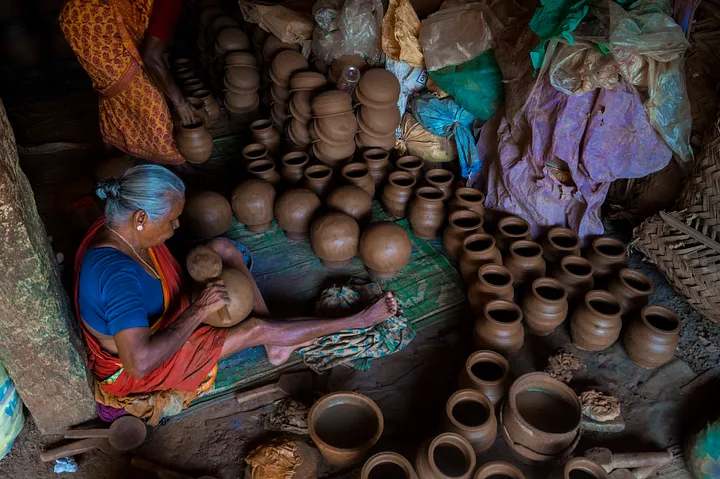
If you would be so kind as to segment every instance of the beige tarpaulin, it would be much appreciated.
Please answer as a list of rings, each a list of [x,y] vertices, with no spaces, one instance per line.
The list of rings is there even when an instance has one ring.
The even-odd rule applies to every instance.
[[[424,67],[423,55],[418,38],[420,30],[420,20],[409,0],[390,0],[388,8],[383,20],[382,37],[382,47],[385,54],[390,58],[397,61],[403,61],[413,67]]]
[[[239,3],[244,19],[249,22],[258,24],[265,30],[271,33],[284,42],[305,45],[309,46],[311,39],[314,26],[314,22],[309,13],[300,10],[292,9],[287,6],[279,4],[271,4],[257,3],[244,0],[240,0]]]

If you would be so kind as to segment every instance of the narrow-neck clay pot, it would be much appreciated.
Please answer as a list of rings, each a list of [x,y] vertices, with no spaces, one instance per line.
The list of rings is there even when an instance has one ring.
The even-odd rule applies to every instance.
[[[498,264],[502,264],[502,260],[501,253],[495,245],[495,241],[493,237],[485,233],[476,233],[468,236],[464,239],[462,246],[462,251],[459,258],[460,268],[461,274],[467,285],[472,284],[477,276],[477,273],[481,266],[489,263]]]
[[[370,195],[371,199],[375,193],[375,183],[373,178],[370,174],[367,165],[360,163],[350,163],[342,168],[342,174],[346,181],[365,190]]]
[[[495,461],[484,464],[476,473],[473,479],[525,479],[525,475],[515,466],[509,463],[500,461]]]
[[[608,237],[599,237],[594,240],[586,256],[593,267],[595,280],[604,279],[613,273],[627,267],[627,261],[624,243],[614,238]]]
[[[268,157],[268,151],[267,147],[263,144],[259,143],[252,143],[245,146],[242,150],[242,154],[245,159],[247,163],[260,159]]]
[[[412,198],[413,191],[416,181],[412,174],[406,171],[395,171],[389,175],[388,182],[384,187],[381,195],[381,199],[387,213],[397,218],[404,218],[407,210],[407,206]]]
[[[584,299],[584,303],[575,309],[570,321],[572,342],[578,349],[589,351],[601,351],[609,347],[618,339],[622,326],[620,305],[614,296],[606,291],[595,290],[587,293]]]
[[[269,229],[274,218],[274,206],[276,194],[274,187],[268,182],[258,179],[251,179],[243,182],[233,191],[231,200],[233,211],[237,220],[241,223],[245,225],[248,230],[252,232],[261,232]]]
[[[335,269],[347,266],[352,258],[357,255],[359,242],[360,230],[357,222],[351,217],[343,213],[331,212],[314,220],[311,226],[310,233],[311,246],[313,251],[327,268]]]
[[[530,289],[521,302],[525,321],[530,333],[540,336],[545,336],[550,334],[561,324],[565,321],[568,311],[567,293],[559,281],[553,278],[539,278],[534,281]]]
[[[483,233],[483,219],[480,215],[473,211],[467,210],[461,210],[450,214],[448,222],[443,235],[443,245],[448,256],[454,259],[458,258],[462,251],[462,243],[467,236],[474,233]]]
[[[514,295],[513,278],[511,273],[502,265],[492,263],[481,266],[475,279],[468,287],[468,299],[471,307],[476,316],[482,315],[484,310],[485,304],[495,299],[501,299],[513,302]]]
[[[314,165],[306,168],[304,172],[304,186],[315,193],[318,197],[323,198],[332,186],[333,179],[332,177],[333,173],[331,168],[325,165]]]
[[[408,218],[413,234],[419,238],[428,240],[436,238],[445,218],[445,207],[443,203],[443,192],[433,187],[422,187],[417,190],[415,199],[411,202],[409,207]]]
[[[497,433],[497,422],[492,401],[485,395],[474,389],[461,389],[450,396],[446,404],[444,418],[446,431],[456,433],[468,440],[472,446],[476,454],[480,454],[488,450],[494,443]]]
[[[476,456],[472,445],[463,437],[455,433],[443,433],[421,445],[416,458],[416,470],[420,478],[427,479],[470,479],[476,466]]]
[[[281,177],[289,184],[298,184],[304,177],[304,170],[309,160],[308,154],[304,152],[290,152],[282,157],[282,162]]]
[[[394,452],[380,452],[367,460],[361,472],[360,479],[390,478],[399,479],[418,479],[417,473],[408,460],[404,457]]]
[[[417,156],[404,156],[397,159],[396,166],[399,170],[403,170],[409,172],[415,179],[417,183],[424,177],[423,170],[423,159]]]
[[[485,215],[485,209],[484,207],[485,195],[480,191],[474,188],[462,187],[456,190],[449,204],[449,208],[451,213],[460,209],[465,209],[474,211],[481,215],[484,219]]]
[[[359,248],[359,254],[371,276],[383,279],[388,279],[393,277],[404,267],[408,264],[412,250],[412,243],[405,229],[397,224],[389,221],[375,222],[367,227],[361,236]]]
[[[354,185],[344,185],[332,190],[327,196],[325,202],[326,206],[332,210],[344,213],[352,217],[357,221],[361,228],[365,228],[371,222],[372,208],[372,199],[365,190]]]
[[[568,294],[568,301],[572,301],[584,297],[585,293],[593,289],[594,285],[593,272],[592,264],[587,259],[577,256],[566,256],[561,260],[559,264],[552,272],[552,276],[561,282],[565,288]]]
[[[519,306],[507,300],[492,300],[486,304],[482,315],[477,318],[474,328],[474,338],[475,346],[480,349],[496,351],[507,357],[517,352],[524,345],[524,329],[522,323],[523,314]]]
[[[277,155],[281,140],[280,134],[274,129],[272,121],[268,119],[261,119],[250,124],[250,129],[254,142],[264,144],[268,149],[269,155],[273,156]]]
[[[389,160],[389,151],[379,148],[371,148],[363,152],[363,160],[368,167],[369,171],[375,182],[376,187],[384,183],[386,180],[392,169]]]
[[[178,125],[175,138],[179,150],[187,162],[196,164],[203,163],[209,159],[212,153],[213,145],[212,137],[205,127],[204,121],[200,121],[188,126]]]
[[[264,159],[254,160],[247,165],[247,169],[250,174],[258,178],[268,182],[275,186],[280,182],[281,178],[280,174],[276,171],[274,162],[268,158],[262,158]]]
[[[443,201],[448,200],[452,194],[452,185],[454,178],[453,173],[447,170],[441,169],[434,169],[426,171],[425,175],[425,179],[428,185],[440,189],[443,193]]]
[[[580,247],[580,241],[578,235],[572,229],[560,227],[556,227],[549,230],[543,243],[543,256],[548,266],[548,269],[552,269],[564,256],[580,256],[581,252]]]
[[[307,239],[309,232],[312,218],[321,206],[321,202],[315,193],[304,188],[295,188],[287,191],[276,200],[274,210],[278,225],[284,230],[286,236],[292,240],[296,240]]]
[[[471,354],[466,361],[465,367],[461,372],[459,380],[459,387],[465,389],[469,388],[477,390],[485,395],[492,401],[493,405],[497,406],[506,393],[512,381],[511,380],[508,361],[498,352],[487,350],[480,350]]]
[[[543,258],[543,248],[536,242],[525,240],[520,240],[512,243],[503,259],[504,266],[512,273],[514,280],[514,286],[518,288],[531,283],[538,278],[544,276],[546,268],[546,264]]]
[[[678,337],[681,325],[679,317],[673,312],[663,306],[655,305],[644,306],[639,315],[632,320],[624,337],[625,348],[633,361],[641,367],[650,369],[659,367],[668,362],[673,358],[679,339]]]
[[[209,90],[200,90],[195,92],[194,97],[198,98],[203,102],[204,108],[208,115],[208,123],[213,124],[219,120],[220,116],[220,106],[215,98]]]
[[[608,286],[608,291],[614,295],[618,301],[622,310],[623,316],[629,316],[639,311],[648,304],[649,296],[654,292],[654,286],[651,280],[645,275],[639,271],[623,268],[618,273],[610,282]]]
[[[590,459],[583,457],[576,457],[567,462],[563,470],[563,479],[575,479],[579,478],[584,479],[610,479],[611,476],[607,473],[603,467]]]
[[[504,254],[508,250],[511,243],[520,240],[530,240],[530,227],[528,223],[521,218],[514,216],[508,216],[498,221],[497,229],[494,235],[498,249]]]

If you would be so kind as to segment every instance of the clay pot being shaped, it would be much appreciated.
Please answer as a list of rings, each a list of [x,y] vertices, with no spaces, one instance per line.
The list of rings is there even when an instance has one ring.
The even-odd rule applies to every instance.
[[[384,427],[383,415],[375,402],[363,395],[351,392],[335,392],[322,397],[310,409],[307,420],[309,435],[318,448],[325,461],[337,467],[348,467],[359,463],[370,449],[376,444],[382,434]]]
[[[413,191],[416,181],[412,174],[406,171],[397,171],[390,174],[388,178],[388,182],[382,190],[381,199],[387,213],[396,218],[404,218],[406,214],[407,206],[411,199]]]
[[[347,214],[357,221],[359,225],[363,228],[370,223],[372,212],[372,199],[365,190],[353,185],[345,185],[337,188],[330,192],[326,199],[326,205],[332,210]]]
[[[590,459],[583,457],[576,457],[567,462],[563,470],[563,479],[575,479],[579,478],[584,479],[610,479],[611,476],[607,473],[603,467]]]
[[[673,357],[679,341],[678,337],[681,325],[679,317],[673,312],[663,306],[655,305],[644,306],[639,316],[633,319],[624,336],[624,345],[633,362],[642,367],[650,369],[659,367],[670,361]]]
[[[245,273],[237,269],[225,267],[218,278],[222,279],[230,297],[231,303],[227,307],[229,314],[229,321],[221,316],[216,312],[209,315],[202,322],[215,327],[231,327],[243,321],[251,312],[253,308],[255,295],[253,285],[251,281]]]
[[[568,302],[585,296],[584,295],[594,287],[593,270],[591,263],[587,259],[577,256],[566,256],[561,260],[559,265],[552,271],[552,276],[561,282],[565,288],[568,294]]]
[[[303,188],[289,189],[276,200],[274,210],[278,225],[284,230],[286,237],[292,240],[297,240],[306,239],[309,234],[311,222],[313,217],[321,205],[320,199],[311,191]]]
[[[482,217],[473,211],[467,210],[453,212],[450,216],[443,235],[443,245],[447,255],[451,258],[455,259],[459,257],[462,251],[462,244],[465,238],[471,234],[476,233],[483,233],[483,221]]]
[[[384,478],[399,479],[419,479],[413,467],[405,457],[393,452],[382,452],[373,456],[367,460],[361,472],[360,479],[380,479]]]
[[[332,269],[339,268],[349,265],[350,261],[358,252],[360,230],[357,222],[350,216],[342,213],[332,212],[318,218],[311,224],[310,237],[312,250],[325,267]]]
[[[460,388],[467,389],[467,388],[474,389],[482,393],[490,399],[495,407],[497,406],[509,389],[511,382],[509,370],[509,362],[498,352],[487,350],[473,352],[468,358],[464,368],[460,375],[459,382]]]
[[[476,456],[472,445],[463,437],[455,433],[450,432],[439,435],[421,445],[418,451],[415,464],[418,476],[423,479],[470,479],[476,466]]]
[[[282,157],[282,163],[281,176],[288,184],[295,184],[301,181],[304,177],[304,170],[309,160],[309,156],[304,152],[290,152]]]
[[[357,121],[360,128],[372,136],[381,137],[391,134],[400,126],[401,114],[396,104],[386,108],[372,108],[364,105],[359,108],[357,115]]]
[[[270,228],[272,220],[274,219],[274,206],[276,194],[275,189],[271,183],[258,179],[253,179],[245,181],[235,188],[232,194],[232,208],[236,218],[239,222],[245,225],[248,230],[255,233],[264,231]]]
[[[500,252],[495,245],[495,241],[493,237],[485,233],[475,233],[466,237],[462,245],[462,251],[459,257],[460,271],[463,278],[466,284],[472,284],[477,277],[478,271],[483,265],[491,263],[501,265],[502,263],[502,257]]]
[[[453,394],[447,401],[444,415],[445,429],[458,434],[470,442],[476,454],[480,454],[488,450],[493,444],[496,438],[498,426],[492,401],[485,395],[474,389],[461,389]]]
[[[476,473],[473,479],[525,479],[525,475],[515,466],[509,463],[500,461],[495,461],[484,464]]]
[[[608,286],[608,291],[615,296],[621,307],[623,316],[629,316],[639,311],[648,304],[649,296],[654,292],[654,286],[649,278],[639,271],[624,268],[619,271],[617,276],[611,280]]]
[[[365,229],[360,240],[359,254],[370,274],[377,278],[386,279],[394,277],[398,271],[408,264],[412,250],[412,243],[405,229],[391,221],[373,223]]]
[[[522,323],[522,311],[519,306],[509,301],[497,299],[489,301],[484,308],[483,314],[476,320],[474,328],[474,340],[476,348],[495,351],[507,357],[517,352],[524,345],[524,329]]]
[[[408,220],[411,226],[411,231],[417,237],[422,239],[429,240],[436,238],[445,218],[445,207],[442,200],[444,195],[439,189],[432,187],[422,187],[416,190],[416,198],[410,203],[408,213]]]
[[[579,349],[589,351],[601,351],[611,346],[619,337],[622,325],[620,304],[613,295],[605,291],[593,290],[585,294],[584,303],[574,310],[570,322],[572,342]]]
[[[195,92],[194,97],[199,99],[203,101],[204,108],[207,113],[208,117],[208,122],[212,124],[217,122],[220,117],[220,109],[219,105],[217,101],[209,90],[200,90]]]
[[[389,162],[389,152],[386,150],[378,148],[372,148],[363,152],[363,159],[369,170],[375,182],[376,186],[384,183],[391,171],[391,166]]]
[[[457,210],[465,209],[474,211],[484,218],[485,216],[485,210],[484,206],[485,196],[482,192],[474,188],[462,187],[456,190],[449,204],[449,209],[451,213]]]
[[[179,151],[188,163],[198,164],[203,163],[209,159],[212,153],[213,145],[213,140],[211,134],[206,130],[203,120],[187,126],[178,125],[175,137]]]
[[[452,184],[455,176],[450,171],[441,169],[434,169],[426,172],[425,175],[425,180],[429,185],[439,189],[443,192],[443,201],[447,200],[452,195]]]
[[[409,172],[415,178],[416,182],[420,181],[424,177],[423,166],[424,164],[423,159],[417,156],[408,155],[401,157],[396,160],[396,166],[398,170],[403,170]]]
[[[595,280],[603,279],[615,272],[627,267],[627,261],[624,243],[614,238],[608,237],[599,237],[594,240],[586,256],[593,266],[594,276]]]
[[[350,163],[342,168],[342,174],[346,181],[365,190],[372,199],[375,193],[375,183],[373,179],[370,175],[368,167],[364,164],[360,163]]]
[[[187,197],[182,217],[181,223],[190,231],[191,235],[197,238],[208,238],[218,236],[224,234],[229,228],[232,223],[232,211],[230,204],[226,198],[218,193],[206,191],[192,195]]]
[[[339,90],[331,90],[319,94],[314,97],[311,102],[313,117],[320,118],[344,114],[352,111],[352,98],[346,93]]]
[[[512,243],[503,259],[504,266],[512,273],[514,280],[514,286],[518,288],[526,284],[530,284],[537,278],[544,276],[546,268],[546,264],[543,258],[543,249],[539,244],[532,241],[520,240]]]
[[[524,220],[515,216],[509,216],[502,219],[498,222],[497,229],[494,235],[498,249],[504,254],[506,253],[513,242],[521,240],[530,240],[530,225]]]
[[[512,302],[514,297],[513,276],[504,266],[498,264],[490,263],[484,265],[479,268],[476,279],[468,286],[468,299],[471,307],[476,316],[482,315],[486,304],[490,301],[500,299]]]
[[[400,84],[397,78],[393,73],[382,68],[374,68],[367,71],[362,75],[355,91],[356,96],[362,104],[375,108],[386,108],[397,104],[400,93]]]
[[[247,165],[247,169],[250,174],[260,179],[268,182],[275,186],[279,183],[281,179],[280,175],[275,168],[274,162],[268,158],[262,158],[264,159],[254,160]]]
[[[331,168],[325,165],[314,165],[306,168],[304,172],[304,187],[315,193],[318,197],[323,198],[332,185],[332,175],[333,173]]]
[[[254,142],[264,144],[268,149],[269,155],[273,156],[277,154],[280,144],[280,135],[273,127],[271,120],[264,119],[258,120],[250,124],[250,129]]]
[[[549,268],[553,267],[564,257],[569,255],[576,256],[580,256],[581,252],[580,247],[580,240],[576,232],[568,228],[556,227],[549,230],[543,243],[543,256]]]
[[[580,400],[573,390],[563,383],[542,372],[533,372],[519,377],[510,388],[507,399],[504,403],[500,414],[501,431],[506,442],[516,456],[524,461],[541,462],[560,460],[568,456],[575,448],[580,438],[581,410]]]
[[[550,334],[561,324],[565,321],[568,311],[567,292],[559,281],[553,278],[539,278],[534,281],[530,289],[523,299],[521,304],[526,325],[531,333],[538,336],[545,336]]]
[[[248,164],[256,160],[262,159],[268,157],[268,151],[267,147],[263,144],[259,143],[252,143],[245,146],[242,150],[242,154]]]

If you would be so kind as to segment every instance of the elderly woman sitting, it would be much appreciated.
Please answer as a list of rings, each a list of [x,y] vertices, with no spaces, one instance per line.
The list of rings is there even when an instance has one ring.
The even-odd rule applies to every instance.
[[[184,206],[184,183],[165,167],[150,165],[131,168],[119,179],[102,183],[96,192],[107,201],[104,217],[99,219],[86,235],[76,256],[75,303],[86,342],[89,365],[96,378],[95,394],[101,416],[106,418],[127,412],[146,417],[157,417],[165,403],[172,402],[168,395],[155,393],[171,391],[179,393],[184,405],[213,384],[217,370],[217,362],[241,349],[261,345],[265,347],[270,362],[276,365],[283,363],[295,349],[321,336],[348,329],[371,327],[395,314],[398,305],[391,293],[359,314],[338,319],[296,318],[289,320],[273,319],[238,249],[228,240],[219,237],[208,244],[222,257],[224,265],[240,270],[249,277],[256,291],[252,316],[227,330],[201,324],[205,318],[230,302],[224,285],[218,281],[207,284],[193,303],[189,302],[181,268],[164,244],[179,226],[179,218]]]

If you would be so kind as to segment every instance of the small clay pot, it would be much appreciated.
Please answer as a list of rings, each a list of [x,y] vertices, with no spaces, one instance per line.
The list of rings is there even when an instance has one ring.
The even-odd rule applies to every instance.
[[[448,224],[445,228],[443,236],[443,245],[447,255],[451,258],[455,259],[459,257],[462,251],[462,244],[465,238],[471,234],[476,233],[483,233],[483,218],[473,211],[465,210],[463,211],[456,211],[449,216]]]
[[[358,124],[362,130],[368,133],[372,136],[381,137],[394,133],[400,124],[401,118],[400,112],[396,104],[385,108],[372,108],[366,105],[362,105],[359,109],[357,115],[357,120]]]
[[[227,308],[229,317],[214,312],[205,317],[202,323],[217,327],[225,328],[233,326],[244,320],[251,312],[253,308],[255,295],[254,287],[250,279],[244,272],[233,268],[225,267],[222,271],[219,276],[227,290],[231,301]],[[196,285],[194,290],[199,292],[201,285]]]
[[[179,151],[188,163],[198,164],[203,163],[209,159],[212,154],[213,144],[213,138],[207,130],[203,121],[199,121],[191,125],[186,126],[178,125],[175,137]]]
[[[476,466],[476,456],[472,445],[463,437],[455,433],[448,432],[439,435],[421,445],[418,451],[415,464],[419,477],[425,479],[470,479]]]
[[[474,340],[476,348],[496,351],[507,357],[517,352],[524,345],[524,329],[522,323],[523,314],[519,306],[507,300],[496,299],[486,303],[483,313],[475,322],[474,331]]]
[[[247,171],[252,175],[260,179],[268,182],[275,186],[279,183],[281,179],[280,174],[276,171],[274,162],[268,158],[264,158],[252,161],[247,166]]]
[[[525,475],[516,467],[510,463],[499,461],[495,461],[484,464],[475,474],[474,479],[525,479]]]
[[[482,192],[474,188],[462,187],[456,190],[449,204],[449,208],[451,212],[461,209],[465,209],[474,211],[481,215],[484,219],[485,214],[485,210],[484,206],[485,196]]]
[[[382,192],[381,199],[387,213],[396,218],[404,218],[406,214],[407,206],[412,198],[413,191],[416,181],[412,174],[406,171],[395,171],[389,175],[388,182],[384,187]]]
[[[373,456],[366,461],[361,473],[360,479],[394,478],[395,479],[419,479],[413,467],[405,457],[393,452],[381,452]]]
[[[274,206],[276,194],[275,189],[271,183],[258,179],[253,179],[245,181],[235,188],[232,194],[232,206],[236,219],[241,223],[245,225],[248,230],[255,233],[264,231],[270,228],[272,220],[274,219]]]
[[[408,264],[412,250],[412,243],[405,229],[393,222],[385,221],[372,224],[365,229],[360,240],[359,253],[370,275],[382,279],[388,279],[393,277],[404,267]]]
[[[424,177],[423,168],[424,163],[423,159],[417,156],[409,156],[411,155],[401,157],[396,160],[396,165],[397,169],[406,171],[412,174],[417,183]]]
[[[466,361],[464,369],[461,372],[459,380],[459,386],[464,389],[468,388],[477,390],[487,396],[492,402],[494,406],[497,406],[509,389],[511,382],[508,362],[502,355],[497,352],[488,350],[480,350],[471,354]]]
[[[482,265],[491,263],[501,265],[502,263],[502,257],[500,252],[495,245],[495,241],[493,237],[485,233],[476,233],[470,235],[465,238],[462,244],[462,252],[459,257],[460,269],[461,274],[466,284],[472,284],[477,277],[478,271]]]
[[[200,99],[203,103],[204,108],[207,113],[208,117],[208,122],[211,124],[215,123],[219,120],[220,116],[220,107],[217,101],[209,90],[199,90],[195,92],[194,97]]]
[[[595,280],[603,279],[615,272],[627,267],[627,261],[624,243],[614,238],[608,237],[599,237],[594,240],[586,256],[592,265]]]
[[[258,120],[250,124],[250,129],[254,142],[264,144],[268,149],[269,155],[273,156],[277,154],[280,144],[280,135],[273,127],[271,120],[264,119]]]
[[[429,185],[439,189],[443,192],[443,201],[447,200],[452,195],[452,184],[455,176],[450,171],[441,169],[433,169],[425,172],[425,180]]]
[[[527,284],[531,284],[537,278],[544,276],[546,268],[546,264],[543,258],[543,248],[536,242],[525,240],[520,240],[512,243],[503,259],[503,264],[513,275],[515,288],[519,288]]]
[[[436,238],[445,218],[445,207],[442,201],[444,195],[439,189],[432,187],[422,187],[416,190],[416,198],[410,203],[408,213],[408,220],[411,226],[412,233],[419,238],[428,240]]]
[[[583,457],[575,457],[566,463],[563,470],[563,479],[574,479],[578,478],[587,479],[610,479],[611,476],[607,473],[603,467],[590,459]]]
[[[397,78],[393,73],[382,68],[374,68],[366,71],[362,75],[355,91],[357,98],[363,105],[367,105],[374,108],[381,108],[396,105],[400,94],[400,84]]]
[[[352,163],[342,167],[342,174],[346,181],[365,190],[372,199],[375,193],[375,183],[373,179],[370,175],[368,167],[364,164],[360,163]]]
[[[485,395],[474,389],[461,389],[450,396],[446,404],[444,418],[445,430],[456,433],[468,440],[477,455],[488,450],[493,444],[496,438],[498,426],[492,401]]]
[[[605,291],[593,290],[585,294],[584,303],[575,309],[570,321],[572,342],[579,349],[589,351],[601,351],[611,346],[619,337],[622,325],[620,304],[613,295]]]
[[[347,214],[357,221],[361,228],[363,228],[370,223],[372,212],[372,199],[363,188],[352,185],[345,185],[336,188],[328,194],[325,203],[332,210]]]
[[[520,240],[530,240],[530,225],[524,220],[516,216],[508,216],[498,221],[497,229],[494,235],[498,249],[504,254],[508,251],[511,243]]]
[[[274,210],[278,225],[284,230],[286,237],[292,240],[299,240],[307,238],[310,230],[311,220],[321,205],[320,200],[315,193],[307,189],[301,188],[289,189],[276,200]]]
[[[313,251],[327,268],[335,269],[347,266],[352,258],[357,255],[359,242],[360,230],[357,222],[348,215],[336,212],[331,212],[314,220],[311,226],[310,233],[311,246]]]
[[[259,143],[252,143],[245,146],[242,150],[242,154],[245,159],[248,163],[252,162],[256,160],[263,159],[268,157],[268,151],[267,147],[263,144]]]
[[[556,227],[549,230],[543,243],[543,256],[549,268],[554,267],[564,257],[569,255],[576,256],[580,256],[581,252],[580,247],[580,240],[576,232],[568,228]]]
[[[325,461],[339,468],[345,468],[359,463],[367,453],[377,442],[381,436],[384,428],[384,421],[382,413],[376,403],[366,396],[351,392],[336,392],[324,396],[315,403],[310,410],[307,417],[308,431],[311,439],[317,446]]]
[[[314,165],[306,168],[304,172],[304,186],[322,199],[325,195],[332,185],[332,175],[333,173],[331,168],[325,165]]]
[[[568,301],[584,297],[584,295],[594,287],[593,270],[592,264],[586,259],[578,256],[566,256],[561,260],[559,265],[552,271],[552,276],[561,282],[565,288],[568,294]]]
[[[363,152],[363,159],[369,170],[370,174],[373,178],[376,186],[383,184],[386,180],[392,169],[389,160],[389,151],[379,148],[371,148]]]
[[[333,90],[317,94],[312,100],[311,105],[313,117],[320,118],[344,114],[352,111],[352,98],[346,93],[339,90]]]
[[[304,152],[290,152],[282,157],[282,163],[281,176],[288,184],[295,184],[301,181],[304,177],[303,172],[309,160],[309,156]]]
[[[654,286],[651,280],[645,275],[639,271],[623,268],[618,273],[610,282],[608,286],[608,291],[614,295],[621,307],[623,316],[630,316],[644,308],[648,304],[649,296],[654,292]]]
[[[509,270],[503,266],[498,264],[490,263],[484,265],[479,268],[476,279],[468,286],[468,299],[471,307],[476,316],[482,315],[486,304],[490,301],[498,299],[513,301],[514,296],[513,277]]]
[[[644,368],[656,368],[670,361],[673,357],[679,341],[678,337],[681,325],[679,317],[673,312],[663,306],[655,305],[648,305],[643,308],[639,315],[632,320],[624,337],[625,347],[633,362]]]
[[[559,281],[553,278],[539,278],[534,281],[530,289],[521,302],[525,321],[531,333],[540,336],[546,336],[553,332],[555,328],[565,321],[568,311],[567,292]]]
[[[224,234],[229,228],[232,223],[232,210],[230,204],[226,198],[218,193],[207,191],[188,196],[183,210],[181,223],[190,231],[191,235],[197,238],[208,238],[218,236]]]

